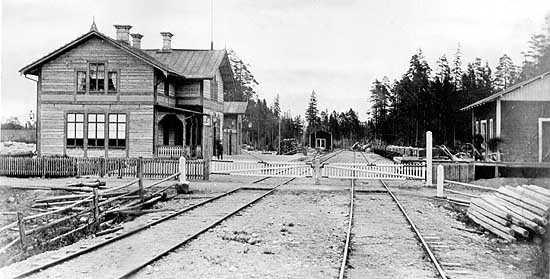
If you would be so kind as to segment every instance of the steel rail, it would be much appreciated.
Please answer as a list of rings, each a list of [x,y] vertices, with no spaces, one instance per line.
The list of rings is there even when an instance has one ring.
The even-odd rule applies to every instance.
[[[412,220],[408,215],[403,207],[400,202],[387,185],[382,179],[379,180],[395,202],[398,206],[400,210],[415,233],[417,237],[421,243],[425,251],[429,256],[431,261],[436,269],[438,273],[440,278],[444,279],[448,278],[445,272],[438,261],[433,252],[428,245],[424,239],[422,235]]]
[[[160,253],[149,260],[136,267],[118,278],[128,278],[147,266],[160,259],[177,249],[183,246],[189,242],[195,239],[199,236],[236,214],[242,210],[252,205],[266,196],[272,193],[280,187],[287,184],[296,179],[296,177],[293,177],[274,187],[269,189],[269,191],[249,202],[239,208],[217,220],[179,243]],[[261,182],[271,177],[267,176],[256,180],[250,184]],[[326,161],[341,153],[342,151],[333,155],[325,160]]]
[[[16,276],[10,278],[15,279],[23,278],[57,265],[87,253],[91,252],[111,243],[130,236],[134,234],[170,219],[208,203],[212,202],[223,197],[234,193],[240,190],[247,190],[247,186],[243,186],[233,189],[211,198],[194,205],[184,208],[180,210],[153,222],[144,225],[131,230],[127,232],[89,247],[55,260],[49,262],[22,273]],[[265,177],[251,182],[250,184],[255,184],[270,177]]]
[[[387,185],[382,179],[379,179],[382,185],[385,189],[385,193],[388,193],[392,198],[392,199],[397,205],[401,212],[404,216],[418,239],[421,243],[424,250],[428,255],[438,274],[441,279],[448,279],[446,274],[441,265],[430,248],[420,232],[412,220],[408,215],[400,202]],[[346,237],[346,243],[344,249],[344,257],[341,266],[339,275],[339,279],[343,279],[345,276],[345,268],[347,264],[348,255],[349,251],[349,247],[351,240],[351,234],[353,222],[354,198],[355,187],[354,183],[354,179],[352,179],[351,192],[350,211],[350,215],[347,234]],[[368,162],[366,157],[362,151],[358,151],[363,155],[363,158]],[[355,160],[355,150],[354,152],[354,162]]]
[[[346,269],[349,252],[353,222],[354,202],[355,194],[354,196],[355,188],[355,183],[353,178],[351,181],[350,203],[350,209],[347,234],[346,235],[346,240],[344,248],[344,252],[342,261],[339,274],[339,279],[343,279],[345,275],[345,269]]]
[[[189,211],[233,193],[242,190],[247,190],[247,186],[241,186],[201,202],[192,206],[187,207],[181,210],[150,223],[136,228],[132,230],[89,247],[55,260],[49,262],[10,278],[15,279],[23,278],[52,267],[87,253],[91,252],[109,244],[130,236],[134,234],[182,214]],[[250,184],[255,184],[271,178],[269,175],[250,182]],[[273,190],[278,187],[285,185],[295,179],[294,177],[275,187],[269,189]],[[325,161],[341,153],[343,151],[340,151],[325,160]],[[267,194],[257,199],[258,200],[267,195]],[[326,155],[332,155],[330,153]],[[267,193],[273,192],[271,191]]]
[[[224,221],[236,214],[242,210],[252,205],[261,199],[277,190],[278,187],[285,185],[289,183],[296,178],[294,177],[270,189],[265,193],[235,210],[226,215],[210,224],[194,234],[177,244],[158,254],[152,258],[141,264],[118,278],[128,278],[138,272],[142,269],[170,253],[175,250],[183,246],[189,242],[195,239],[202,234],[206,232]]]

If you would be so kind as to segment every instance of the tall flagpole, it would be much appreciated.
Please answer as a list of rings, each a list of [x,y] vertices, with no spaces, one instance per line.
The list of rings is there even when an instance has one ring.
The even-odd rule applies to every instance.
[[[211,40],[210,49],[213,50],[213,21],[214,23],[213,16],[213,0],[211,0]]]

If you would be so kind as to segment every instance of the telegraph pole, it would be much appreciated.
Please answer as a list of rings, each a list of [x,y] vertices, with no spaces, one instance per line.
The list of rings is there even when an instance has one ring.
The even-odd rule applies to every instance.
[[[278,123],[278,154],[281,155],[282,155],[281,150],[281,120],[279,116]]]

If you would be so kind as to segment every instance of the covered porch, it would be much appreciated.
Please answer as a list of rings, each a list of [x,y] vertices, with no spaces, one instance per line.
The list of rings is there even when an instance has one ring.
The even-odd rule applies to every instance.
[[[158,107],[155,112],[156,119],[155,123],[154,148],[155,157],[179,157],[184,156],[188,158],[203,158],[202,137],[202,130],[203,126],[201,113],[176,108]]]

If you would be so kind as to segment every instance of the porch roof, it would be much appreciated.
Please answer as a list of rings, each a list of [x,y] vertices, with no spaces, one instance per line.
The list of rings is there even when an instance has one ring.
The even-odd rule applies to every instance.
[[[223,113],[226,114],[245,114],[248,104],[248,102],[224,102],[224,106]]]

